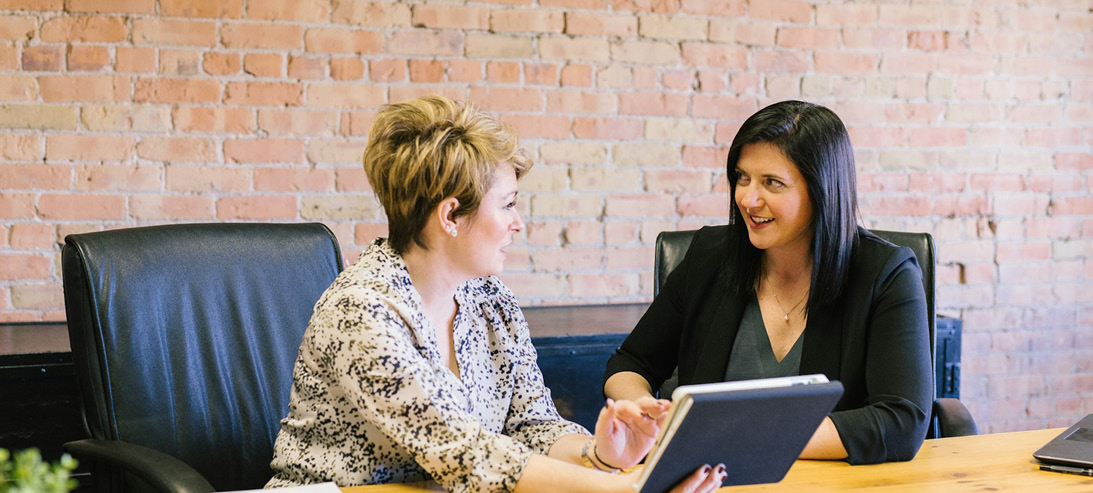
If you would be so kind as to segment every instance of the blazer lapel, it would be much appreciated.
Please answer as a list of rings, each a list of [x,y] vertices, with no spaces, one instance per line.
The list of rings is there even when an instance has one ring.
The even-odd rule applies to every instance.
[[[804,336],[799,373],[803,375],[819,373],[825,374],[830,380],[835,380],[840,377],[842,338],[842,323],[831,308],[824,308],[809,313]]]
[[[720,301],[710,320],[701,323],[710,329],[701,342],[702,346],[699,351],[692,383],[710,383],[723,381],[728,361],[739,327],[742,318],[744,305],[741,298],[732,296],[728,290],[722,288]]]

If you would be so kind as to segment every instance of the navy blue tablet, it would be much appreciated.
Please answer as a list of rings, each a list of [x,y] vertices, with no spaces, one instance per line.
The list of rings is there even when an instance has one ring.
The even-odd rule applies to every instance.
[[[703,465],[725,464],[727,476],[721,486],[773,483],[783,478],[828,413],[833,409],[843,392],[841,382],[829,382],[824,375],[818,374],[684,386],[678,387],[673,393],[673,407],[635,488],[640,493],[663,493]]]

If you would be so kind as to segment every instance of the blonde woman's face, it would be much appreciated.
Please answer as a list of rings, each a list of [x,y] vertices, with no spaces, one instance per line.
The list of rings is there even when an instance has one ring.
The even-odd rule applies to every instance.
[[[462,257],[469,273],[476,277],[501,274],[506,256],[504,248],[512,243],[514,235],[522,231],[525,226],[516,209],[517,181],[515,171],[511,165],[502,165],[496,170],[492,185],[483,198],[478,209],[473,216],[466,219],[466,225],[459,228],[460,244],[464,246]]]

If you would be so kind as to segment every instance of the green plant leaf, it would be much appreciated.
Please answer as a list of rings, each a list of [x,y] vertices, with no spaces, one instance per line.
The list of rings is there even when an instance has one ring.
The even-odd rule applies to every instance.
[[[35,447],[13,453],[0,447],[0,493],[67,493],[76,487],[78,483],[70,477],[71,471],[75,469],[79,463],[66,453],[55,463],[51,464],[43,461],[40,453]]]

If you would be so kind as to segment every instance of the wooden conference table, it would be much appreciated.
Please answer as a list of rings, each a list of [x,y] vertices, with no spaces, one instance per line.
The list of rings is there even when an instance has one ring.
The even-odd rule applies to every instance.
[[[721,488],[720,492],[749,491],[782,491],[786,492],[852,490],[861,489],[908,492],[1018,491],[1057,492],[1093,492],[1093,477],[1041,471],[1031,454],[1064,429],[1052,429],[927,440],[913,461],[863,466],[851,466],[843,462],[798,460],[781,482],[773,484]],[[362,486],[342,488],[343,493],[410,493],[444,491],[435,484],[429,483]]]

